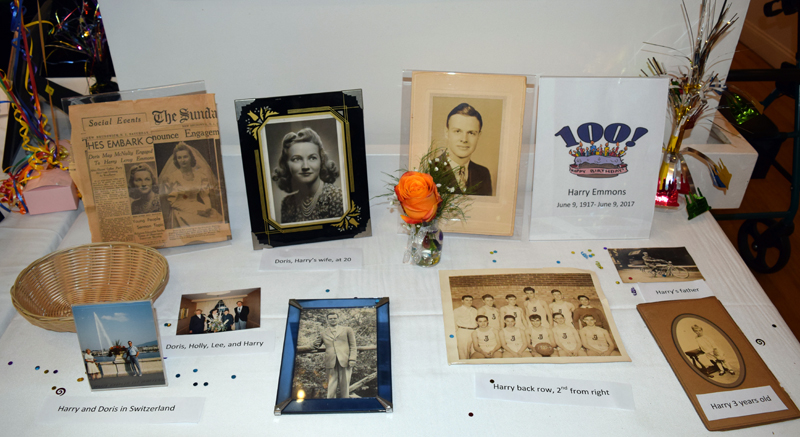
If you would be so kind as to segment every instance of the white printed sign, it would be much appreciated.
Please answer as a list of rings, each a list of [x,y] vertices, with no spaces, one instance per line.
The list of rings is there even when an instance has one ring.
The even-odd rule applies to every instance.
[[[125,398],[127,397],[48,397],[38,415],[38,421],[45,422],[66,424],[73,423],[140,423],[161,424],[166,423],[198,423],[202,416],[204,408],[205,398],[193,397]]]
[[[714,295],[710,288],[704,280],[697,280],[685,282],[639,283],[638,287],[645,301],[650,302],[673,300],[695,299],[713,296]]]
[[[663,141],[668,79],[664,78],[598,78],[542,77],[539,81],[539,90],[530,240],[539,240],[649,238]]]
[[[176,357],[222,355],[241,355],[259,353],[268,353],[274,350],[275,335],[273,331],[261,329],[248,329],[250,330],[232,331],[215,333],[162,336],[161,339],[164,356],[168,358]]]
[[[764,386],[755,388],[727,391],[698,395],[697,398],[705,414],[709,421],[779,411],[788,409],[770,386]]]
[[[525,402],[564,405],[591,406],[617,409],[636,410],[630,384],[599,381],[576,380],[560,378],[544,378],[512,376],[508,375],[477,374],[475,378],[477,398],[508,400]]]
[[[259,270],[329,270],[352,269],[361,269],[363,265],[363,251],[359,248],[337,248],[315,249],[276,249],[264,250]]]

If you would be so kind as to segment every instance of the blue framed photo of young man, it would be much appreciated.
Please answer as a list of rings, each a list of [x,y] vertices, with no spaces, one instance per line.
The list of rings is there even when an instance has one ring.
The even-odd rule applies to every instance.
[[[371,235],[361,90],[345,91],[270,98],[236,100],[236,107],[254,249],[321,241]]]
[[[290,300],[275,410],[274,415],[291,414],[362,412],[392,412],[391,347],[389,317],[389,297],[377,298]]]

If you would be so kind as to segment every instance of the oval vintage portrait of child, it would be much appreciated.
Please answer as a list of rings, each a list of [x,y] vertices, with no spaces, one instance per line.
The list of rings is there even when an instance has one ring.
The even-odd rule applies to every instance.
[[[713,384],[723,387],[737,387],[743,382],[745,374],[745,366],[740,352],[729,336],[712,322],[702,317],[691,314],[684,314],[677,317],[672,324],[672,335],[674,343],[685,362],[698,374]]]

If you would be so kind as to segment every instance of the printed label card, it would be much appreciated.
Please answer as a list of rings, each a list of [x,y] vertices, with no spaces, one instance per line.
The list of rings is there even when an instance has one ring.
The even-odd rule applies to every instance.
[[[599,78],[541,77],[539,83],[538,110],[530,240],[603,239],[623,238],[638,239],[649,238],[654,209],[654,199],[663,140],[668,82],[666,78]]]

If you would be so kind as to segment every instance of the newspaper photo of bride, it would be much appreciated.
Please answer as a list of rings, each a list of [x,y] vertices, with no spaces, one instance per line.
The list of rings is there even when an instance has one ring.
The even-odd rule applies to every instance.
[[[160,202],[166,229],[171,229],[223,222],[222,204],[218,179],[217,164],[212,158],[213,140],[197,140],[174,143],[164,143],[154,145],[159,171],[158,177]]]

